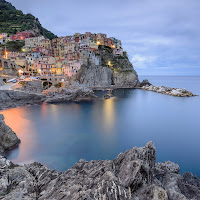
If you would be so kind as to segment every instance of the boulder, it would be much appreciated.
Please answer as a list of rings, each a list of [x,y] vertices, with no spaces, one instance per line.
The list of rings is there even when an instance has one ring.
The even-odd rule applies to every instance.
[[[147,86],[151,86],[152,84],[146,79],[144,80],[140,83],[140,87]]]
[[[12,130],[10,127],[5,124],[4,117],[1,113],[0,115],[0,149],[1,153],[5,153],[4,152],[13,148],[17,145],[20,141],[17,136]]]

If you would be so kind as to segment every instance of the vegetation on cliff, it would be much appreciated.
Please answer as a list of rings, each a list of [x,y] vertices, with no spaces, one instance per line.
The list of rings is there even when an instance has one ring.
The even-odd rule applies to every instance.
[[[57,37],[56,35],[44,28],[43,28],[38,19],[31,14],[30,13],[26,14],[22,14],[24,13],[20,10],[17,10],[11,3],[7,2],[4,0],[0,0],[0,32],[3,33],[7,33],[10,35],[14,34],[17,32],[19,32],[27,30],[32,30],[38,34],[38,35],[41,34],[50,39]]]
[[[16,40],[18,41],[9,41],[5,44],[4,45],[0,45],[2,47],[3,47],[4,50],[5,46],[8,51],[16,52],[20,52],[22,48],[25,44],[25,41],[20,41]]]

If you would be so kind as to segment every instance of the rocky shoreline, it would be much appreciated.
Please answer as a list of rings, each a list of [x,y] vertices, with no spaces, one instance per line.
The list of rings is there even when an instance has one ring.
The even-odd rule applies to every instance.
[[[169,161],[162,163],[156,163],[156,150],[153,143],[149,142],[143,147],[139,148],[135,147],[125,152],[118,155],[118,157],[113,160],[109,160],[87,161],[82,159],[69,170],[60,173],[54,170],[51,170],[41,164],[36,162],[31,164],[19,165],[14,164],[1,155],[0,158],[0,199],[10,200],[11,199],[34,199],[43,200],[47,199],[52,200],[59,200],[64,199],[69,200],[93,200],[98,199],[105,200],[109,199],[118,200],[192,200],[190,199],[196,200],[200,199],[200,180],[192,174],[187,172],[181,175],[179,166]]]
[[[17,146],[20,142],[20,141],[16,134],[14,133],[10,127],[5,124],[4,119],[4,117],[1,113],[0,116],[0,155],[4,155],[5,151],[10,150]]]
[[[126,200],[126,199],[135,200],[196,200],[200,199],[200,180],[191,173],[187,172],[182,175],[180,173],[180,167],[176,164],[169,161],[162,163],[156,163],[156,150],[153,142],[149,142],[143,147],[138,148],[134,147],[124,153],[120,153],[114,160],[107,160],[87,161],[82,159],[70,169],[64,172],[58,172],[50,169],[39,163],[35,162],[31,164],[19,165],[15,164],[8,160],[4,156],[0,156],[0,199],[8,200],[13,199],[30,199],[46,200],[44,199],[55,200],[67,199],[74,200],[88,200],[101,199]],[[0,148],[2,153],[16,146],[20,141],[12,130],[5,124],[3,115],[0,115]]]
[[[0,90],[0,110],[1,110],[18,107],[21,106],[37,104],[43,103],[45,101],[46,97],[45,95],[41,94],[34,93],[30,93],[22,91],[8,90]]]
[[[166,95],[169,95],[177,97],[190,97],[199,96],[197,95],[196,95],[191,92],[186,90],[187,89],[178,88],[174,88],[162,86],[155,86],[148,82],[150,81],[147,80],[143,80],[137,87],[137,88],[149,91],[151,91],[159,93]]]
[[[141,87],[141,89],[149,91],[151,91],[167,95],[169,95],[177,97],[193,97],[198,95],[194,95],[192,92],[187,91],[186,89],[176,88],[172,88],[163,86],[159,87],[160,86],[156,86],[150,85],[152,86],[145,86]]]

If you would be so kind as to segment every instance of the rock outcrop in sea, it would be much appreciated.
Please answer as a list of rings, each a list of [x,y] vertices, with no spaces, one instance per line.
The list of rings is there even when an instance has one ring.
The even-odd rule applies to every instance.
[[[17,145],[20,141],[16,135],[9,126],[6,125],[4,121],[4,117],[1,113],[0,116],[0,154],[4,154],[4,152],[13,148]],[[1,193],[1,188],[0,190],[0,195]]]
[[[141,87],[141,89],[155,92],[160,93],[167,95],[169,95],[179,97],[191,97],[196,96],[198,95],[194,95],[192,92],[185,90],[187,89],[177,88],[173,88],[162,86],[158,87],[160,86],[147,85],[145,85]]]
[[[35,163],[22,165],[16,165],[9,161],[4,157],[0,157],[0,198],[5,200],[16,199],[61,200],[98,200],[129,200],[192,200],[200,200],[200,181],[197,177],[190,173],[184,173],[182,176],[179,171],[180,169],[178,165],[171,162],[156,163],[156,150],[153,143],[149,142],[143,147],[139,148],[135,147],[125,152],[118,155],[118,157],[113,160],[109,160],[87,161],[82,159],[71,168],[65,172],[58,172],[54,170],[51,170],[39,163]]]

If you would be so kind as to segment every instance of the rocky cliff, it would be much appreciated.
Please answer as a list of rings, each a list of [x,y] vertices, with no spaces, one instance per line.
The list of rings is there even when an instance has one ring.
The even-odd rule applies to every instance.
[[[92,65],[89,61],[87,65],[83,65],[76,75],[73,79],[73,81],[78,81],[79,83],[91,88],[111,88],[109,87],[118,88],[124,88],[135,87],[139,81],[138,76],[131,63],[127,57],[125,56],[113,55],[113,49],[107,46],[99,46],[99,53],[100,54],[96,55],[100,57],[100,65]]]
[[[82,159],[71,168],[65,172],[59,173],[54,170],[50,170],[41,164],[35,163],[21,166],[13,164],[4,157],[0,157],[0,197],[6,200],[15,199],[36,199],[43,200],[47,199],[52,200],[70,200],[96,200],[125,200],[129,199],[134,200],[196,200],[200,199],[200,180],[190,173],[184,173],[182,176],[179,172],[180,169],[178,165],[171,162],[156,163],[156,150],[153,143],[149,142],[144,147],[138,148],[135,147],[121,154],[114,160],[94,161],[86,161]]]
[[[109,67],[103,66],[97,66],[93,65],[87,66],[83,65],[76,75],[74,80],[80,82],[78,83],[82,84],[87,87],[97,88],[100,87],[111,87],[112,82],[112,78],[113,70],[108,68]]]
[[[15,133],[11,130],[11,128],[6,125],[4,121],[4,117],[1,113],[0,116],[0,154],[2,154],[7,150],[9,150],[16,146],[20,141],[17,137]],[[0,192],[1,194],[1,189]]]

